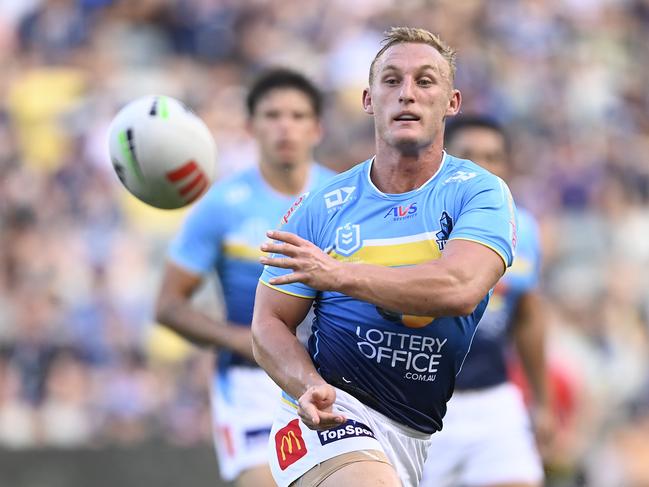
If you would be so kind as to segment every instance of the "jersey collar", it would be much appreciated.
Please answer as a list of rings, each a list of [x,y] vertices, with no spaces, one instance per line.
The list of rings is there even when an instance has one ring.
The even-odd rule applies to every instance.
[[[409,197],[424,189],[434,181],[441,172],[447,160],[448,156],[445,150],[443,150],[442,159],[436,172],[425,182],[418,188],[404,193],[393,194],[380,191],[374,184],[370,177],[372,165],[374,164],[376,156],[373,156],[368,162],[366,170],[366,176],[369,186],[379,195],[383,197]]]

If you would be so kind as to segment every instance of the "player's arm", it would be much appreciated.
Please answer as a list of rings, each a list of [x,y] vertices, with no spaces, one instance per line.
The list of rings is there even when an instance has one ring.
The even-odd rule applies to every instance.
[[[305,424],[311,428],[328,428],[345,421],[341,415],[333,413],[332,406],[335,399],[335,390],[317,372],[309,355],[296,336],[296,329],[306,316],[312,304],[312,300],[294,296],[276,290],[260,282],[257,289],[252,325],[252,345],[256,361],[280,387],[293,398],[299,398],[299,413]]]
[[[448,241],[440,259],[413,266],[393,268],[368,264],[344,263],[337,261],[306,240],[287,232],[271,231],[269,237],[279,242],[265,243],[261,250],[272,253],[282,254],[286,257],[262,257],[262,263],[281,268],[292,269],[292,273],[273,278],[269,282],[273,285],[301,282],[315,289],[334,291],[374,304],[383,308],[408,314],[427,316],[464,316],[470,314],[504,273],[505,265],[502,257],[492,249],[480,243],[458,239]]]
[[[161,285],[156,302],[156,320],[190,341],[198,345],[228,348],[245,357],[254,360],[251,343],[251,335],[249,327],[219,322],[193,307],[191,300],[193,295],[203,282],[203,277],[168,261],[165,266]]]
[[[530,290],[523,293],[519,298],[513,319],[512,334],[521,363],[534,397],[533,417],[537,433],[537,438],[542,447],[553,439],[554,425],[549,388],[548,376],[546,370],[545,341],[546,337],[545,318],[543,311],[542,298],[537,290]]]

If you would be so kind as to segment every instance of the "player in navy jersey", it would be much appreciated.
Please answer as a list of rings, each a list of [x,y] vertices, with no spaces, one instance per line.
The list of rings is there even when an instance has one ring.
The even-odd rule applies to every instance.
[[[269,231],[270,241],[261,249],[272,254],[261,258],[266,267],[257,290],[252,329],[254,357],[284,391],[271,433],[271,470],[279,486],[417,486],[432,433],[439,430],[454,383],[492,289],[513,259],[516,236],[516,212],[509,190],[502,180],[470,161],[452,157],[443,151],[444,120],[460,111],[461,95],[454,87],[455,52],[427,30],[403,27],[391,29],[370,67],[369,86],[363,93],[363,108],[375,121],[376,155],[302,198],[280,230]],[[307,351],[295,337],[295,328],[314,303],[315,317]]]
[[[259,165],[216,183],[191,210],[180,232],[171,245],[157,302],[157,320],[191,341],[218,349],[218,362],[212,386],[212,399],[215,441],[221,476],[241,487],[261,487],[275,485],[268,470],[267,443],[273,417],[267,406],[277,396],[277,387],[253,361],[250,327],[255,290],[263,268],[259,261],[259,245],[266,239],[265,230],[278,224],[297,195],[310,191],[332,176],[331,171],[313,163],[313,149],[320,139],[321,95],[314,85],[301,74],[283,69],[275,69],[262,74],[254,83],[247,97],[249,127],[259,145]],[[209,272],[218,275],[223,293],[226,321],[220,323],[193,306],[190,300]]]
[[[421,485],[428,487],[461,486],[536,486],[542,484],[543,472],[530,423],[520,392],[508,380],[509,341],[513,339],[535,397],[535,417],[539,444],[546,443],[551,435],[552,423],[545,370],[544,349],[545,333],[541,303],[537,288],[540,264],[540,250],[537,224],[530,213],[519,207],[518,239],[516,257],[512,266],[498,283],[473,340],[470,351],[456,380],[454,395],[449,403],[444,430],[433,437]],[[506,180],[509,175],[509,145],[504,131],[496,121],[486,117],[458,117],[447,124],[445,135],[446,149],[454,155],[472,160]]]

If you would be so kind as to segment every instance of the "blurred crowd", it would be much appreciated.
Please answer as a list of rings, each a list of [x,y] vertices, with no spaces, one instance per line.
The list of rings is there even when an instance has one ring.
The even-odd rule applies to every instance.
[[[549,352],[559,431],[546,460],[552,485],[649,485],[649,178],[649,0],[219,0],[0,0],[0,359],[0,446],[13,448],[127,445],[159,439],[186,446],[210,442],[208,391],[212,352],[194,349],[152,323],[152,302],[167,244],[184,214],[146,208],[120,186],[107,156],[106,133],[112,115],[125,103],[142,94],[159,93],[181,98],[208,123],[218,144],[220,176],[255,163],[255,144],[245,129],[244,93],[248,81],[265,66],[281,65],[298,68],[313,78],[326,93],[325,138],[317,153],[319,161],[336,170],[344,170],[373,154],[372,123],[359,104],[370,64],[386,28],[393,25],[421,26],[438,33],[460,52],[456,84],[463,92],[463,113],[490,113],[509,129],[516,171],[511,185],[519,205],[527,206],[541,222],[544,255],[543,282],[550,335]],[[201,297],[214,313],[220,313],[215,285]]]

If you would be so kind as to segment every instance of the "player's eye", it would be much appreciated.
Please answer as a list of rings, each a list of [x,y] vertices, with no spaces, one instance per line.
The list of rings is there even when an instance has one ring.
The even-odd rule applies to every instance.
[[[434,84],[435,84],[434,80],[430,78],[426,77],[418,80],[417,82],[419,86],[430,86]]]
[[[391,86],[397,85],[399,82],[399,80],[397,78],[393,77],[388,77],[384,79],[384,83]]]

